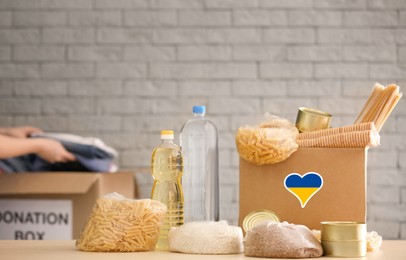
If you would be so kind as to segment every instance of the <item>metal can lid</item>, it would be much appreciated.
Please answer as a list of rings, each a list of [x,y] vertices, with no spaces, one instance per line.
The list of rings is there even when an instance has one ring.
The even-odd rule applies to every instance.
[[[265,221],[269,221],[280,222],[280,221],[276,214],[273,212],[269,210],[255,210],[257,211],[253,211],[246,215],[246,217],[244,218],[242,226],[245,232],[247,232],[260,223],[264,222]]]
[[[326,221],[321,223],[321,240],[328,241],[341,241],[362,240],[366,240],[366,234],[367,228],[365,222],[338,221]]]
[[[328,113],[317,109],[305,107],[299,107],[298,110],[304,113],[312,115],[312,116],[326,118],[324,117],[331,118],[332,116],[332,115]]]

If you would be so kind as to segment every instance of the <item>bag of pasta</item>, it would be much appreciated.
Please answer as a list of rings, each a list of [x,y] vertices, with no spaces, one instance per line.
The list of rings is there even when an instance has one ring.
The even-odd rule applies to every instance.
[[[265,116],[267,120],[256,126],[245,126],[238,129],[236,136],[236,146],[240,157],[249,162],[257,165],[272,164],[280,162],[285,160],[294,152],[298,149],[298,145],[296,141],[299,133],[296,127],[289,121],[285,119],[267,114]]]
[[[165,205],[157,201],[149,199],[136,200],[126,198],[116,193],[111,193],[97,200],[92,212],[88,219],[79,239],[76,242],[76,246],[79,250],[97,252],[125,252],[148,251],[154,250],[155,246],[157,242],[162,221],[167,209]]]

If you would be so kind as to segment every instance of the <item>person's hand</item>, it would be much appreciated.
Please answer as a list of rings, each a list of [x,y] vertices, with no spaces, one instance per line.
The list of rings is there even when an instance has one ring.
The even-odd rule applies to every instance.
[[[32,134],[37,133],[41,133],[43,132],[41,129],[30,126],[22,126],[20,127],[14,127],[6,128],[3,130],[3,134],[17,138],[21,138],[19,139],[25,138]]]
[[[75,161],[76,159],[74,155],[66,150],[60,142],[54,140],[48,139],[44,139],[38,138],[38,139],[33,140],[37,142],[37,155],[43,159],[51,163],[64,162]]]

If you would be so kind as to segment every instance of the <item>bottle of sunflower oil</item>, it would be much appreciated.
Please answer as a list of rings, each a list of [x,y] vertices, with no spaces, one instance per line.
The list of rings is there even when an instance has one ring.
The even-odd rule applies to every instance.
[[[184,200],[181,179],[183,171],[183,161],[180,147],[173,142],[174,136],[174,132],[171,130],[161,130],[161,143],[154,150],[152,154],[151,165],[152,175],[154,182],[151,195],[151,199],[157,200],[167,205],[167,212],[161,227],[159,239],[156,248],[158,250],[168,250],[168,233],[171,227],[177,227],[183,225],[183,206]]]

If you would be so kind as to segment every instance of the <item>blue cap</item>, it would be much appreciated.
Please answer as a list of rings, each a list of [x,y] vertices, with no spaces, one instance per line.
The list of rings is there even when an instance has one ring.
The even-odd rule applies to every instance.
[[[205,108],[206,110],[205,106],[193,106],[193,113],[198,114],[205,114]]]

